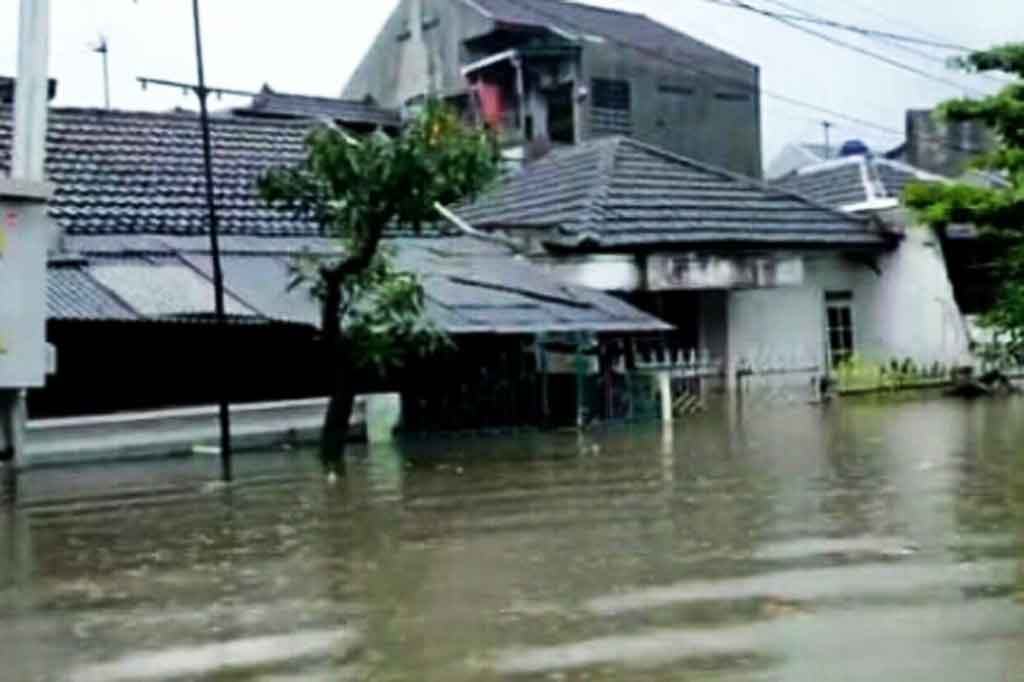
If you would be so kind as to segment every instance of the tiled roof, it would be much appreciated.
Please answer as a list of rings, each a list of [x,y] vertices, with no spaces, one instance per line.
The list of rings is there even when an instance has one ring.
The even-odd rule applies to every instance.
[[[66,259],[59,261],[53,261],[48,265],[47,280],[47,307],[48,317],[52,319],[75,320],[137,320],[137,313],[108,290],[98,284],[89,274],[86,261],[77,259]]]
[[[369,102],[333,98],[280,93],[265,85],[259,94],[254,97],[249,107],[233,110],[237,115],[250,116],[265,116],[307,118],[328,118],[340,123],[359,124],[397,128],[401,123],[400,113],[396,110],[386,109]]]
[[[509,179],[475,203],[457,209],[460,215],[475,226],[485,228],[549,228],[548,243],[572,248],[584,244],[600,248],[638,246],[648,244],[728,244],[828,246],[835,245],[882,246],[887,242],[871,223],[846,215],[783,190],[681,157],[627,138],[616,137],[592,141],[564,151],[555,152]]]
[[[705,66],[710,62],[743,62],[743,60],[672,29],[649,18],[645,15],[561,0],[474,0],[470,4],[480,7],[499,23],[540,27],[553,27],[571,33],[598,36],[629,46],[653,52],[672,58],[702,59]]]
[[[450,334],[532,334],[542,332],[656,332],[671,329],[668,325],[612,296],[587,289],[562,284],[538,266],[516,260],[502,247],[470,238],[410,238],[389,241],[402,268],[419,274],[425,288],[428,316]],[[213,313],[210,258],[202,241],[191,237],[116,237],[95,236],[71,238],[67,246],[81,252],[81,259],[54,261],[49,268],[49,312],[52,320],[151,320],[209,319]],[[305,290],[288,290],[288,261],[302,248],[326,254],[333,248],[328,240],[266,238],[254,240],[228,238],[224,244],[223,267],[229,312],[238,320],[318,325],[318,306]],[[139,277],[149,277],[150,285],[139,286]]]
[[[181,235],[205,233],[207,224],[200,130],[196,115],[188,113],[158,113],[52,108],[49,115],[47,142],[47,175],[58,187],[49,209],[66,234],[152,234]],[[295,235],[316,236],[318,227],[266,206],[255,191],[255,179],[270,167],[298,163],[305,155],[303,143],[313,121],[268,120],[247,118],[215,117],[211,122],[215,158],[214,168],[222,233],[254,236]],[[9,167],[12,131],[11,108],[0,108],[0,173]]]
[[[838,208],[844,208],[880,199],[900,199],[906,186],[915,181],[944,183],[945,179],[901,162],[874,156],[858,155],[808,166],[775,181],[777,186],[806,196],[824,204]]]

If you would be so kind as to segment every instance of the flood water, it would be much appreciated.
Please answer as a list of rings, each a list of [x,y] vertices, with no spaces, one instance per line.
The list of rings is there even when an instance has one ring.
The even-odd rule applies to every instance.
[[[326,485],[310,453],[277,451],[238,460],[239,483],[227,491],[204,483],[218,472],[217,461],[201,458],[167,463],[33,472],[22,479],[16,511],[0,511],[0,680],[11,681],[257,680],[279,682],[354,680],[654,680],[843,682],[869,680],[1002,682],[1024,680],[1024,400],[1001,402],[849,403],[831,408],[789,407],[703,414],[664,434],[658,427],[411,443],[352,462],[348,476],[333,487]]]

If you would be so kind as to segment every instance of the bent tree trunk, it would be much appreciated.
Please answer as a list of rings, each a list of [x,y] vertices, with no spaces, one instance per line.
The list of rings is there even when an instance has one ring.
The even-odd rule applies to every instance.
[[[328,286],[322,308],[322,339],[324,347],[324,361],[327,365],[329,400],[321,437],[320,457],[326,470],[341,475],[345,469],[345,453],[355,395],[352,379],[352,359],[341,328],[341,294],[339,286]]]

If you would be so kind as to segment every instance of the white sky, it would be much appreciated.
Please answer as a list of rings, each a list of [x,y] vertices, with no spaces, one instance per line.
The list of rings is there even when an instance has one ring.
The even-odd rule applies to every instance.
[[[764,18],[698,0],[591,0],[592,4],[640,12],[762,66],[762,88],[902,130],[905,109],[930,106],[946,98],[967,92],[932,82],[825,43]],[[214,85],[255,91],[265,82],[282,91],[336,96],[397,0],[202,0],[208,82]],[[113,105],[123,109],[162,109],[176,106],[195,107],[194,101],[175,90],[141,90],[134,79],[141,75],[193,82],[195,73],[190,0],[52,0],[53,24],[50,73],[60,80],[57,105],[103,106],[101,61],[88,47],[102,32],[110,42]],[[1024,0],[788,0],[789,4],[832,18],[893,32],[926,34],[973,47],[1024,39]],[[820,140],[822,115],[784,104],[766,94],[763,104],[766,161],[790,139]],[[995,83],[949,72],[944,66],[894,48],[843,34],[843,38],[976,89],[993,90]],[[15,74],[18,0],[0,0],[0,74]],[[835,119],[835,140],[860,137],[879,147],[895,146],[901,139]],[[946,56],[929,48],[920,48],[936,56]]]

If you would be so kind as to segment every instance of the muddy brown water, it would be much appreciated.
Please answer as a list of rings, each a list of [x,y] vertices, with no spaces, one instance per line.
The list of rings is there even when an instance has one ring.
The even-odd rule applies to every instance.
[[[825,410],[799,406],[735,412],[715,410],[664,432],[658,427],[415,442],[355,459],[345,480],[328,487],[309,452],[267,452],[238,460],[239,482],[228,490],[205,483],[218,472],[217,461],[206,459],[31,472],[22,479],[15,510],[0,511],[0,680],[90,682],[208,680],[314,681],[325,680],[565,680],[838,681],[883,680],[1024,681],[1024,400],[967,404],[955,402],[851,403]]]

